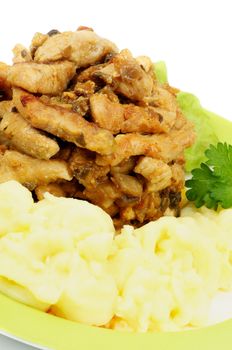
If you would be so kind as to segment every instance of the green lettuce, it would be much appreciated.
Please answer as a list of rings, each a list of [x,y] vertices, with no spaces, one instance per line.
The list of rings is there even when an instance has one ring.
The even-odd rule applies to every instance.
[[[189,93],[183,92],[177,93],[177,101],[180,108],[185,117],[193,123],[195,128],[196,136],[196,140],[193,146],[185,151],[185,160],[186,158],[185,170],[188,172],[197,167],[206,160],[205,151],[209,146],[211,144],[215,144],[219,141],[215,131],[215,119],[212,118],[213,113],[206,110],[202,107],[197,97]],[[168,82],[166,65],[161,61],[154,64],[154,68],[156,76],[158,81],[162,84]],[[220,117],[214,116],[218,118]]]
[[[157,80],[162,84],[167,83],[168,81],[167,73],[167,69],[166,65],[164,61],[159,61],[154,64],[154,69]]]
[[[195,127],[196,137],[195,143],[190,148],[186,149],[185,154],[186,161],[185,168],[188,173],[193,169],[199,167],[200,164],[206,160],[205,151],[209,146],[211,144],[217,144],[219,140],[214,130],[214,128],[211,122],[211,113],[204,109],[201,105],[197,97],[189,93],[181,92],[177,95],[177,101],[180,108],[183,113],[188,120],[192,121]]]

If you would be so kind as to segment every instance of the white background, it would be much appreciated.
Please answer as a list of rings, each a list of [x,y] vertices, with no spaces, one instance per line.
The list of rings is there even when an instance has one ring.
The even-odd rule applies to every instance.
[[[54,28],[61,30],[74,30],[80,25],[92,26],[97,33],[110,39],[116,43],[119,48],[129,48],[134,55],[149,55],[154,61],[165,60],[168,67],[170,84],[183,90],[196,94],[200,99],[203,106],[227,118],[232,120],[232,39],[232,21],[231,16],[232,12],[230,8],[232,4],[230,0],[203,0],[199,1],[179,0],[153,0],[128,1],[124,0],[104,1],[79,0],[73,1],[66,0],[46,1],[28,1],[24,0],[16,1],[5,0],[0,3],[1,18],[0,25],[0,60],[10,63],[12,55],[11,50],[16,43],[29,44],[34,32],[39,31],[45,33]],[[27,346],[19,346],[0,337],[0,350],[27,349]]]

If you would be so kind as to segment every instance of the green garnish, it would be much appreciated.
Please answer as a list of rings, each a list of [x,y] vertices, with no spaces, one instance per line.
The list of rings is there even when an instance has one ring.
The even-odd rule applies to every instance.
[[[185,193],[189,201],[193,201],[196,207],[198,208],[204,205],[208,208],[212,208],[216,209],[219,205],[224,208],[232,207],[232,145],[228,145],[227,143],[219,143],[215,146],[211,145],[205,152],[205,154],[208,159],[205,163],[201,163],[200,168],[192,169],[192,178],[186,181],[186,186],[190,189]]]

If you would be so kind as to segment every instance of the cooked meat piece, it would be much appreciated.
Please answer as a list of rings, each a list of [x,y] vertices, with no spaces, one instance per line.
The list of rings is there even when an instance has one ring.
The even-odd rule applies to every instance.
[[[1,124],[1,120],[4,115],[12,110],[13,106],[13,101],[11,100],[5,100],[0,102],[0,122]],[[4,146],[3,148],[4,150],[6,145],[8,147],[10,143],[8,138],[4,135],[4,134],[0,129],[0,146]]]
[[[83,31],[69,32],[65,32],[50,37],[36,50],[35,55],[35,61],[40,62],[49,62],[56,61],[62,59],[67,59],[71,61],[75,62],[77,67],[84,67],[95,63],[100,61],[107,54],[111,52],[117,52],[117,47],[113,43],[108,40],[102,38],[93,32],[88,30],[81,30]]]
[[[103,94],[95,94],[90,97],[90,105],[92,116],[97,125],[108,130],[116,134],[120,132],[125,133],[132,132],[151,133],[168,132],[175,122],[176,116],[176,111],[170,112],[162,111],[159,109],[152,107],[141,107],[130,104],[122,104],[115,102],[111,102],[107,96]]]
[[[151,77],[154,82],[156,82],[156,77],[155,73],[154,64],[151,59],[147,56],[140,56],[136,57],[136,60],[145,72]]]
[[[7,150],[4,154],[0,156],[0,183],[2,183],[11,180],[15,180],[21,183],[26,186],[32,191],[36,186],[53,182],[57,181],[59,179],[72,180],[67,164],[63,161],[59,160],[41,160],[35,159],[27,155],[24,155],[16,151]]]
[[[80,96],[74,102],[73,100],[72,107],[72,111],[77,112],[79,115],[84,116],[89,112],[89,99],[88,97]]]
[[[122,208],[120,211],[120,225],[119,229],[120,228],[127,223],[129,224],[130,222],[135,220],[136,218],[136,214],[133,208],[134,207],[127,206],[129,207]]]
[[[154,192],[150,193],[144,192],[141,198],[138,199],[133,202],[133,198],[129,198],[128,203],[126,199],[125,201],[125,205],[121,207],[118,215],[113,219],[115,227],[118,229],[122,228],[123,225],[133,223],[134,226],[138,227],[145,223],[150,221],[155,220],[162,216],[168,207],[169,201],[166,202],[165,206],[162,206],[162,197],[159,192]],[[117,199],[117,204],[119,201]],[[126,203],[127,202],[127,206]]]
[[[119,190],[124,194],[135,197],[142,197],[143,187],[139,181],[135,176],[127,175],[125,174],[115,173],[112,178],[113,183],[114,183]]]
[[[94,124],[87,121],[81,117],[78,113],[72,112],[61,107],[48,105],[40,101],[39,98],[20,89],[14,89],[13,94],[14,103],[21,114],[33,127],[46,131],[67,141],[75,143],[77,145],[102,154],[111,154],[113,149],[114,140],[112,135],[109,131],[99,128]]]
[[[33,37],[31,43],[32,46],[34,47],[38,47],[42,45],[49,37],[49,35],[47,34],[43,34],[39,32],[36,32]]]
[[[101,183],[93,189],[86,189],[85,188],[84,193],[87,199],[91,201],[93,204],[98,205],[102,208],[108,212],[108,209],[111,213],[112,211],[112,206],[114,206],[114,204],[115,200],[121,198],[122,194],[116,186],[109,180],[104,181],[106,182]]]
[[[68,83],[75,73],[75,65],[71,62],[65,61],[51,64],[41,64],[33,62],[18,63],[9,68],[8,80],[12,85],[20,87],[29,91],[28,92],[54,95],[58,95],[60,93],[66,88]]]
[[[164,135],[166,134],[154,135],[158,137],[153,139],[156,143],[159,150],[160,156],[164,161],[168,163],[182,155],[184,150],[189,147],[193,144],[195,140],[195,136],[194,127],[192,123],[186,120],[184,124],[181,129],[175,129],[175,125],[168,135]]]
[[[1,131],[0,132],[0,154],[3,150],[4,151],[9,148],[10,144],[9,146],[9,141]]]
[[[128,159],[123,160],[120,164],[116,165],[118,166],[111,167],[111,174],[118,174],[116,173],[125,174],[129,174],[134,168],[136,164],[136,157],[131,157]]]
[[[141,200],[137,206],[136,204],[133,208],[135,214],[135,218],[140,224],[158,219],[160,217],[163,215],[163,211],[161,207],[161,199],[159,193],[160,192],[154,192],[148,193],[144,192]]]
[[[108,84],[112,86],[113,90],[127,97],[132,100],[142,100],[146,97],[151,95],[152,90],[153,86],[153,80],[150,75],[146,73],[136,60],[132,56],[129,50],[126,49],[121,51],[118,55],[116,55],[110,60],[108,65],[98,70],[95,74],[102,79]]]
[[[95,83],[93,81],[89,80],[88,81],[81,83],[83,82],[77,82],[75,86],[74,87],[74,92],[78,95],[84,96],[88,96],[94,94],[95,90]]]
[[[183,114],[178,108],[177,111],[177,116],[173,129],[176,130],[180,130],[184,127],[186,126],[186,122],[189,123]],[[192,127],[193,129],[194,127],[194,125],[190,123]]]
[[[99,156],[95,159],[98,165],[107,165],[116,166],[125,159],[127,159],[132,156],[143,155],[147,155],[152,157],[159,158],[159,154],[158,149],[154,142],[154,138],[158,135],[143,135],[136,133],[129,133],[124,135],[120,134],[115,137],[115,141],[116,145],[115,146],[114,151],[111,155],[105,156]]]
[[[49,35],[47,34],[43,34],[38,32],[36,33],[35,33],[32,39],[32,41],[30,47],[31,54],[33,58],[35,53],[39,46],[40,47],[49,37]]]
[[[165,88],[159,85],[161,84],[157,83],[154,83],[152,94],[151,96],[145,98],[144,101],[148,103],[150,105],[161,109],[162,110],[166,110],[172,112],[176,112],[177,110],[177,103],[175,95],[170,92]]]
[[[65,100],[67,102],[71,102],[77,98],[77,97],[74,91],[64,91],[61,96],[60,100]],[[59,97],[58,98],[59,100]]]
[[[18,44],[12,50],[14,55],[13,59],[13,63],[17,63],[28,62],[32,61],[32,57],[30,51],[23,46],[24,45]]]
[[[176,116],[176,112],[171,112],[152,107],[147,107],[145,108],[132,105],[127,105],[124,107],[124,111],[125,121],[123,127],[121,131],[124,133],[132,132],[151,133],[155,133],[168,132],[175,123]]]
[[[11,111],[13,107],[13,101],[11,100],[4,100],[6,101],[1,101],[0,104],[0,120],[4,115],[5,113],[10,112],[11,112]]]
[[[57,142],[48,137],[38,130],[34,128],[18,113],[9,112],[4,114],[2,121],[0,123],[0,130],[3,134],[9,141],[11,146],[20,151],[33,157],[40,159],[49,159],[53,156],[59,151],[59,147]]]
[[[92,66],[91,66],[83,70],[75,77],[77,82],[81,82],[83,83],[87,81],[91,81],[95,80],[96,76],[95,75],[101,68],[106,67],[107,64],[97,64]]]
[[[110,166],[100,166],[96,165],[95,160],[95,153],[76,147],[73,151],[71,156],[69,160],[69,165],[75,177],[79,182],[79,183],[83,185],[88,189],[94,189],[98,184],[103,182],[107,179],[107,175],[110,170]]]
[[[156,192],[162,190],[167,187],[171,185],[172,172],[171,168],[165,163],[161,160],[149,157],[141,157],[138,162],[134,169],[135,172],[140,174],[145,177],[148,181],[147,186],[147,191],[150,192]]]
[[[110,101],[112,102],[119,103],[119,99],[115,92],[111,89],[111,87],[107,86],[107,85],[103,87],[99,92],[100,93],[107,96]]]
[[[116,134],[120,131],[122,126],[124,122],[124,110],[123,106],[118,103],[112,102],[110,101],[106,95],[102,94],[95,94],[90,97],[90,102],[91,114],[94,121],[97,125],[101,127],[111,131],[111,132]]]
[[[172,179],[171,189],[175,191],[181,191],[184,187],[185,180],[185,176],[184,167],[181,165],[177,163],[174,163],[174,164],[170,166],[172,174]]]
[[[193,130],[193,124],[186,120],[185,125],[181,129],[177,130],[174,128],[167,134],[143,135],[136,133],[129,133],[124,135],[118,134],[115,138],[116,145],[114,151],[111,155],[107,156],[98,156],[96,160],[98,165],[105,165],[110,164],[111,166],[115,166],[120,163],[123,159],[127,159],[132,156],[141,155],[145,155],[153,158],[160,159],[168,163],[172,160],[176,159],[182,152],[185,148],[190,147],[193,143],[195,138],[195,134]]]
[[[149,57],[147,56],[139,56],[135,58],[137,59],[136,60],[141,67],[143,68],[146,73],[148,73],[152,71],[153,75],[153,79],[154,77],[154,72],[153,63]]]
[[[141,197],[135,197],[130,195],[122,194],[120,198],[116,200],[116,203],[120,210],[123,208],[132,207],[140,203],[141,199]]]

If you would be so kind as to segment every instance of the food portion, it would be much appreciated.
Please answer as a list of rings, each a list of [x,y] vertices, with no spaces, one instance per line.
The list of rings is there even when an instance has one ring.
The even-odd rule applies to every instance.
[[[177,90],[169,86],[154,69],[152,61],[146,56],[134,57],[128,49],[120,50],[110,41],[99,36],[90,28],[81,27],[75,32],[61,32],[53,30],[46,34],[35,33],[29,50],[18,43],[14,49],[13,66],[0,63],[0,88],[1,92],[0,111],[0,139],[2,158],[0,181],[16,180],[29,188],[39,201],[47,190],[54,194],[86,200],[103,208],[113,219],[116,228],[120,229],[124,224],[132,224],[136,227],[167,214],[179,215],[181,195],[184,185],[184,151],[194,143],[195,135],[193,125],[183,115],[178,105]],[[47,170],[34,177],[25,164],[37,166]]]
[[[120,234],[116,235],[112,219],[100,208],[85,201],[68,198],[59,198],[46,193],[40,202],[34,202],[30,191],[17,182],[10,181],[0,185],[0,292],[33,307],[76,322],[118,330],[142,332],[174,331],[205,326],[211,323],[209,317],[212,300],[219,290],[232,291],[232,209],[221,210],[217,212],[204,208],[198,210],[190,206],[185,208],[179,218],[165,217],[136,229],[131,226],[124,226]]]
[[[193,95],[182,93],[168,84],[165,67],[162,61],[155,66],[147,56],[134,57],[128,49],[120,50],[111,42],[95,34],[91,28],[81,27],[75,32],[61,32],[53,30],[46,34],[35,33],[29,50],[18,43],[13,50],[13,65],[0,64],[0,292],[32,307],[76,322],[113,329],[140,332],[173,331],[210,325],[210,311],[213,300],[219,291],[232,291],[232,208],[232,149],[230,145],[220,143],[210,123],[209,113],[203,109]],[[186,182],[188,189],[186,195],[200,209],[190,205],[179,211],[187,201],[185,194],[185,170],[190,171],[203,161],[207,162],[191,172],[194,177]],[[205,207],[217,209],[213,211]]]

